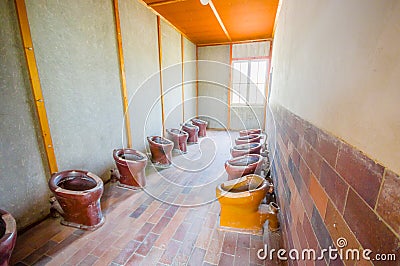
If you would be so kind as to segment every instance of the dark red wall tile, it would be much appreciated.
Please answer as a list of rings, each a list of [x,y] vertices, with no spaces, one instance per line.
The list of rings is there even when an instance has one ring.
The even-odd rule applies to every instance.
[[[321,171],[320,182],[322,186],[330,197],[337,208],[342,214],[345,203],[346,195],[348,191],[348,186],[336,172],[324,161],[322,162]]]
[[[300,161],[299,171],[304,183],[306,187],[309,187],[310,181],[310,171],[305,161],[301,158]]]
[[[304,216],[303,221],[303,228],[308,244],[309,248],[317,249],[319,245],[316,237],[310,222],[307,216]]]
[[[377,211],[388,224],[400,235],[400,177],[393,172],[387,169],[386,172],[383,186],[378,200]]]
[[[309,167],[316,177],[319,178],[320,174],[321,165],[322,161],[322,157],[310,146],[309,150],[305,158],[304,158],[306,161]]]
[[[400,244],[399,240],[378,217],[362,200],[351,188],[348,195],[348,196],[344,213],[344,218],[351,229],[363,247],[371,249],[373,252],[390,253],[396,252]]]
[[[319,130],[315,147],[316,151],[334,168],[335,166],[338,150],[340,145],[340,141],[336,138],[332,136],[321,130]]]
[[[346,144],[343,142],[339,150],[337,164],[336,168],[338,173],[347,181],[364,200],[368,203],[371,208],[374,208],[377,198],[382,179],[384,169],[382,165],[376,163],[365,155]]]

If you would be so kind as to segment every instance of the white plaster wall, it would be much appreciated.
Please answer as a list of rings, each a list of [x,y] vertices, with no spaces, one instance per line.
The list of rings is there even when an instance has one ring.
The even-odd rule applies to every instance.
[[[76,169],[89,170],[104,178],[108,178],[109,170],[113,165],[112,150],[122,144],[121,132],[122,110],[114,18],[112,2],[107,0],[95,1],[52,1],[38,0],[26,2],[28,16],[47,113],[59,170]]]
[[[184,112],[185,120],[191,119],[196,116],[196,68],[196,46],[191,42],[184,37],[184,82],[185,80],[184,89]]]
[[[208,119],[210,128],[223,128],[227,126],[228,116],[228,90],[230,75],[230,55],[229,57],[230,49],[229,45],[221,45],[219,46],[213,46],[199,47],[198,52],[198,59],[201,60],[198,65],[199,77],[199,97],[198,102],[199,116],[209,117]]]
[[[274,43],[272,68],[273,72],[271,103],[281,104],[296,114],[352,144],[373,158],[400,173],[400,111],[399,107],[400,93],[400,2],[395,0],[382,1],[378,0],[328,1],[309,0],[299,1],[284,1],[278,19]]]
[[[160,135],[162,132],[160,90],[160,83],[158,53],[158,47],[157,18],[150,10],[138,1],[123,0],[119,3],[121,27],[122,39],[125,67],[129,105],[128,111],[129,111],[133,148],[144,151],[147,144],[146,136],[153,135]]]
[[[163,83],[164,101],[165,123],[165,128],[178,128],[183,121],[182,96],[182,71],[181,36],[179,32],[178,32],[166,22],[162,20],[161,23],[162,57],[162,64],[163,70],[162,75]]]

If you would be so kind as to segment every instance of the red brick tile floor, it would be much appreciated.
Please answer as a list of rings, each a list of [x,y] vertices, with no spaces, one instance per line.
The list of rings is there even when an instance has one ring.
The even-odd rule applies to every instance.
[[[12,257],[12,264],[19,265],[231,265],[263,265],[267,262],[257,259],[256,251],[264,245],[262,236],[223,231],[218,230],[218,225],[220,206],[215,197],[215,187],[228,179],[224,169],[224,163],[230,156],[229,150],[238,134],[237,132],[208,131],[208,137],[201,139],[199,144],[189,145],[187,154],[174,154],[172,167],[162,170],[153,168],[150,162],[147,168],[147,184],[145,189],[134,191],[118,187],[116,183],[107,183],[101,201],[105,224],[95,231],[86,231],[60,225],[59,218],[49,218],[19,236]]]

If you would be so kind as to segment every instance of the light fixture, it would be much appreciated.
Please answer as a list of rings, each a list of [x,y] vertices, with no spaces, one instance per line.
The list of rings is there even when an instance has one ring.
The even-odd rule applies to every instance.
[[[200,0],[200,2],[202,5],[206,5],[209,4],[210,0]]]

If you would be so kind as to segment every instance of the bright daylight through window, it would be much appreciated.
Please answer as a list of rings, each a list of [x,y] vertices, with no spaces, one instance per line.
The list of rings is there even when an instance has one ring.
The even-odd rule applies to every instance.
[[[267,79],[267,75],[268,65],[269,61],[265,59],[252,59],[248,60],[234,60],[232,63],[232,86],[233,90],[232,94],[232,105],[263,105],[265,100],[265,92]]]

